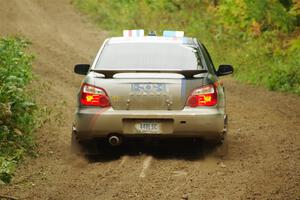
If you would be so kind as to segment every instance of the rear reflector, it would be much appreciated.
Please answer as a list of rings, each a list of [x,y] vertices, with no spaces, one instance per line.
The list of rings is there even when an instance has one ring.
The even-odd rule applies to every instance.
[[[195,89],[189,97],[187,101],[187,105],[191,107],[204,106],[213,106],[217,104],[217,90],[215,86],[213,85],[208,85]]]
[[[82,105],[89,106],[95,106],[106,107],[110,106],[110,103],[109,98],[104,90],[104,89],[93,86],[88,84],[84,84],[82,87],[80,101]]]

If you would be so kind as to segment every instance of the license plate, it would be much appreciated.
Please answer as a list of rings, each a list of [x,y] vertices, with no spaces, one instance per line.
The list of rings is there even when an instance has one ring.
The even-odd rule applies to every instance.
[[[161,123],[157,122],[147,121],[141,121],[143,122],[139,122],[135,124],[135,129],[136,127],[137,132],[142,133],[161,133],[162,129],[161,131]]]

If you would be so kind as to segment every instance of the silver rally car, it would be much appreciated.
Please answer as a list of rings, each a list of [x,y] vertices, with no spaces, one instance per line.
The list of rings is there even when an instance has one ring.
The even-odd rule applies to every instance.
[[[224,87],[219,80],[220,76],[231,74],[233,70],[232,65],[222,65],[216,70],[205,46],[194,38],[184,37],[184,33],[180,31],[164,31],[163,36],[157,36],[152,33],[144,37],[144,30],[127,30],[123,32],[123,37],[113,37],[105,40],[91,65],[85,64],[75,64],[74,73],[86,75],[82,83],[78,96],[78,104],[75,114],[75,121],[73,126],[71,147],[75,152],[79,147],[82,141],[104,138],[113,146],[120,145],[123,138],[132,137],[154,137],[165,138],[169,137],[188,138],[201,138],[218,141],[222,152],[226,155],[227,147],[227,116],[225,110],[225,100]]]

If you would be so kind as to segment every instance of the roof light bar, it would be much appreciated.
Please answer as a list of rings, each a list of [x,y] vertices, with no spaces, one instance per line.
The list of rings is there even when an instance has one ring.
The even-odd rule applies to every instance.
[[[182,31],[174,31],[167,30],[163,31],[163,36],[166,37],[184,37],[184,32]]]
[[[144,36],[144,30],[142,29],[138,29],[140,30],[123,30],[123,37],[140,37]]]

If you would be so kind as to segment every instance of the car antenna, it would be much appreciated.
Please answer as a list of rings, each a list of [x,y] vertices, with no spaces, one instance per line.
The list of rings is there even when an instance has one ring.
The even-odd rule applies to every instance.
[[[156,32],[154,31],[150,31],[148,34],[148,36],[156,36]]]

